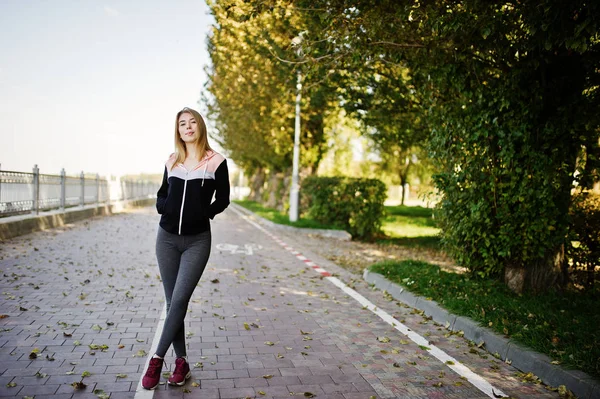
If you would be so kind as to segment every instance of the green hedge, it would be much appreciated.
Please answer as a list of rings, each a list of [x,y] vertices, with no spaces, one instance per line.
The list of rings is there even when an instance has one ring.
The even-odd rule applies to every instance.
[[[365,179],[342,177],[309,177],[303,180],[301,188],[302,198],[302,209],[312,218],[321,223],[332,225],[346,230],[355,238],[370,238],[379,232],[384,214],[384,202],[386,198],[386,185],[378,179]]]

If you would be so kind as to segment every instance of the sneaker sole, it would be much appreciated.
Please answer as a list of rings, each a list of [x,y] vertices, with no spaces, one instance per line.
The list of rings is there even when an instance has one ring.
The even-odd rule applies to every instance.
[[[192,373],[189,371],[182,382],[179,383],[168,381],[168,384],[172,386],[181,386],[185,385],[186,381],[191,378]]]
[[[143,389],[148,390],[155,390],[160,384],[160,382],[158,383],[153,387],[148,387],[150,388],[144,387],[142,386]]]

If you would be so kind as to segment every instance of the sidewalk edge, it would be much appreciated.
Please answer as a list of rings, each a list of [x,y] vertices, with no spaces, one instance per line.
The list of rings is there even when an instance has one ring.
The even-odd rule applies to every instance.
[[[363,279],[377,288],[386,291],[396,299],[412,307],[422,311],[433,320],[451,331],[464,331],[464,337],[477,343],[485,342],[484,348],[493,355],[497,353],[504,362],[507,358],[514,367],[524,372],[531,372],[541,379],[545,384],[552,386],[564,385],[581,399],[600,399],[600,382],[583,372],[576,370],[566,370],[550,363],[551,359],[547,356],[524,347],[513,340],[507,339],[484,327],[467,317],[454,315],[442,308],[434,301],[412,294],[403,287],[388,280],[383,276],[365,269]]]

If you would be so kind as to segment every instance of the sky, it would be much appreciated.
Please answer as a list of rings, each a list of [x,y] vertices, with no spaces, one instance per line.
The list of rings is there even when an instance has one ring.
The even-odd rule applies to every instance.
[[[162,173],[164,163],[172,150],[176,112],[185,106],[200,110],[198,102],[206,80],[204,69],[210,62],[206,48],[206,39],[213,20],[203,0],[6,0],[0,0],[0,169],[30,172],[36,163],[43,174],[58,174],[63,167],[70,176],[81,172],[117,175],[144,173]]]

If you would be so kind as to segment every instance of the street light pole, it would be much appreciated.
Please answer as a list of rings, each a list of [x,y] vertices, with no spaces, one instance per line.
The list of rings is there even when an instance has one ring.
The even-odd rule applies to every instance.
[[[297,71],[297,90],[296,103],[295,126],[294,146],[293,153],[293,166],[291,187],[290,194],[290,199],[289,218],[290,222],[296,222],[298,219],[298,195],[299,191],[298,176],[299,172],[300,132],[300,114],[301,92],[302,87],[300,70]]]

